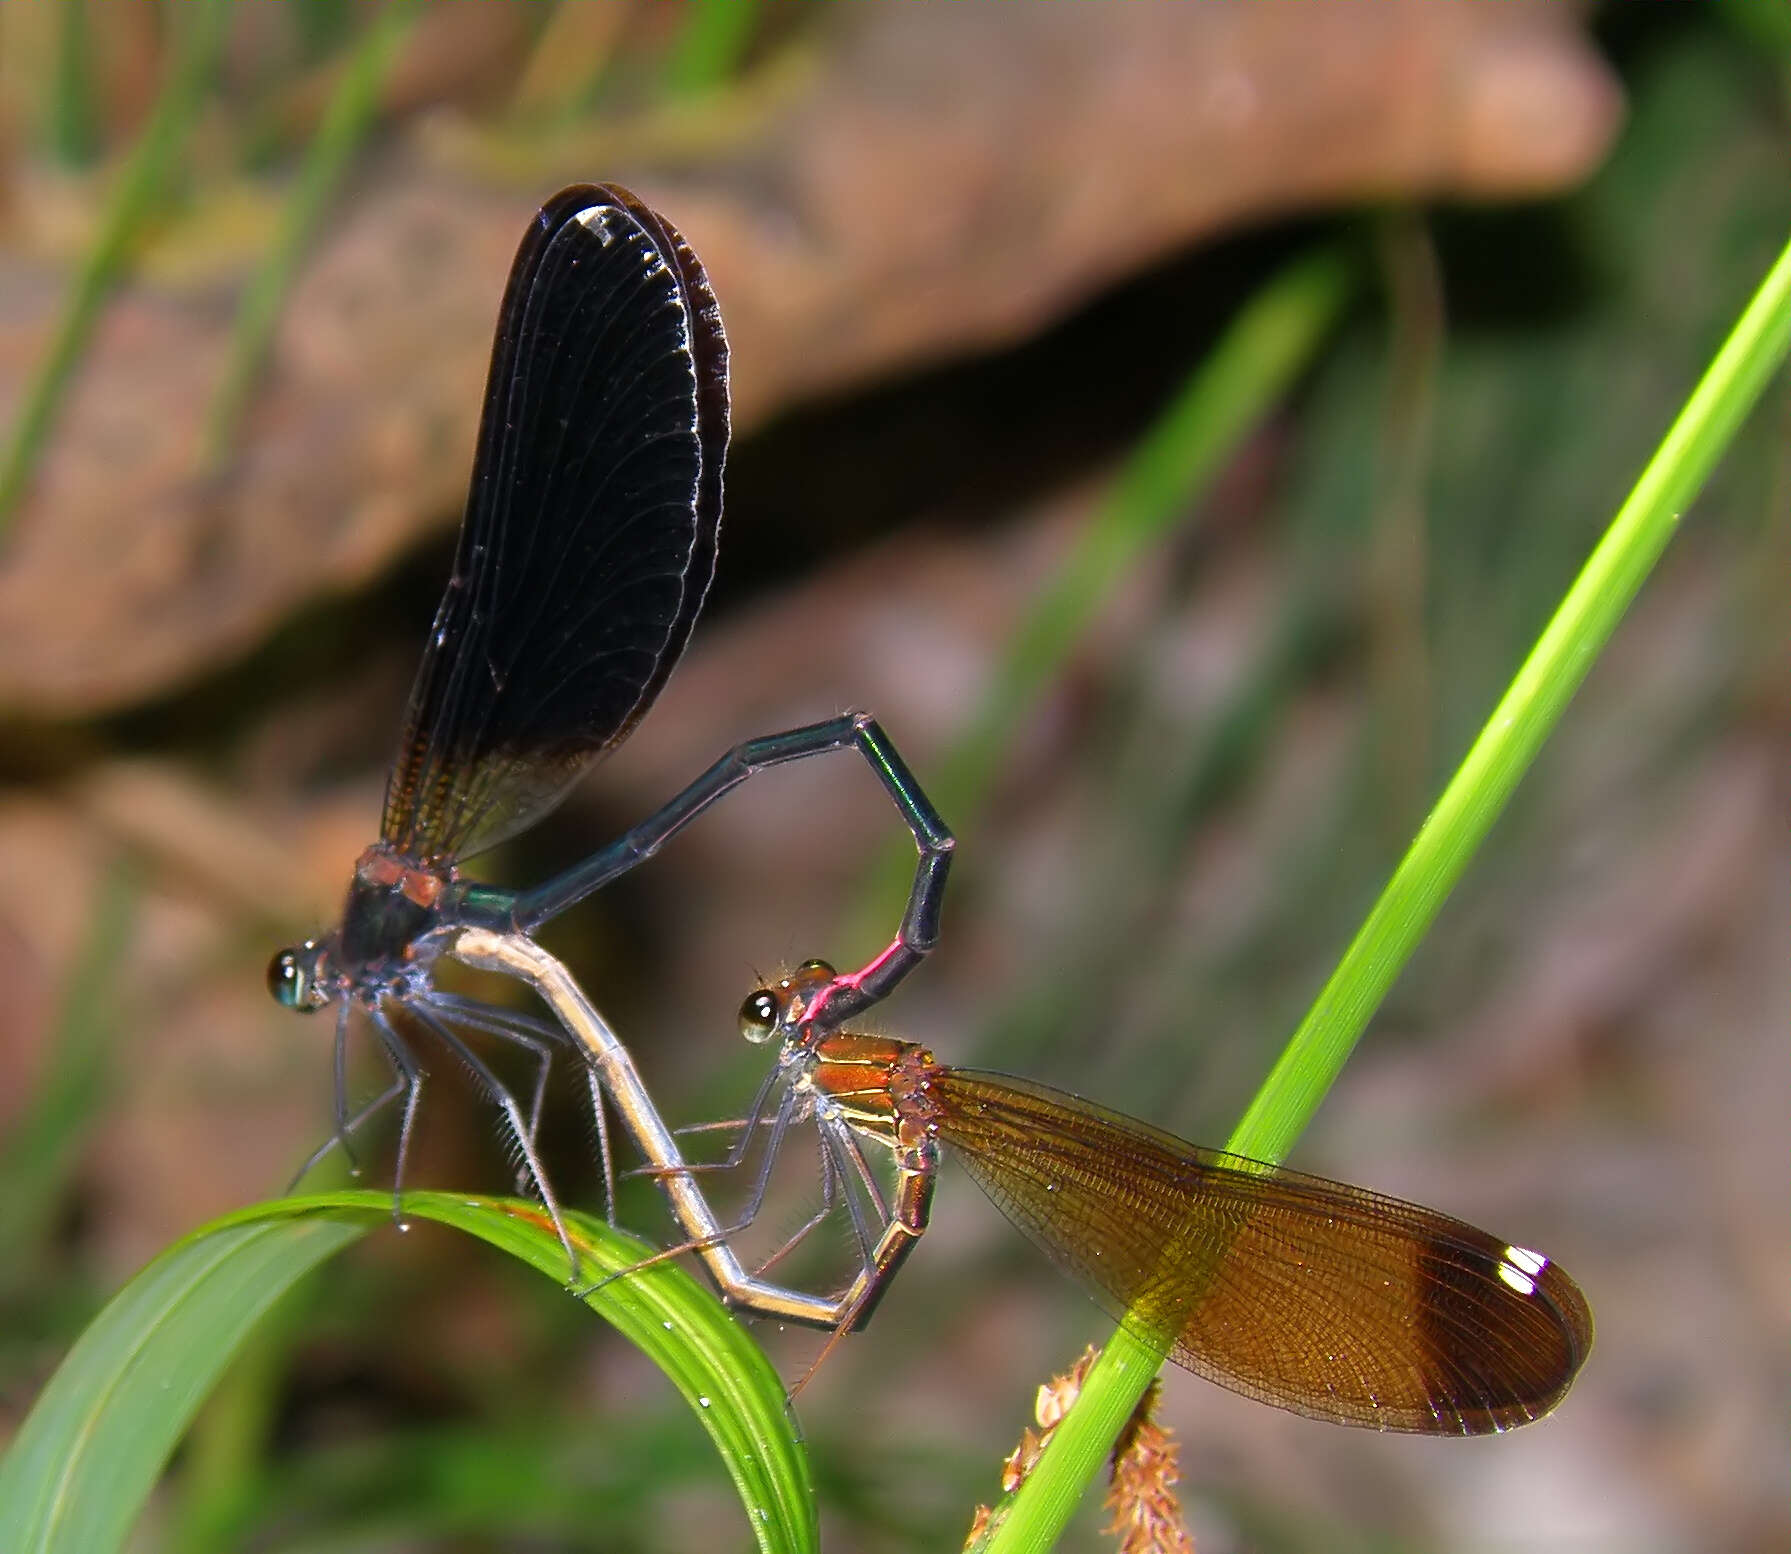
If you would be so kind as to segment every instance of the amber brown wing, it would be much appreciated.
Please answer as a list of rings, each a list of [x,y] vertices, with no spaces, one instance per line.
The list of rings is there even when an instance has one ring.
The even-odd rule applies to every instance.
[[[1579,1289],[1554,1263],[1437,1212],[1361,1189],[1205,1149],[1060,1091],[1004,1076],[947,1068],[926,1086],[939,1111],[938,1133],[1007,1216],[1122,1321],[1168,1343],[1175,1362],[1230,1389],[1310,1417],[1371,1428],[1451,1435],[1487,1434],[1535,1419],[1559,1402],[1590,1349],[1593,1320]]]
[[[518,250],[499,316],[472,481],[453,571],[423,655],[387,791],[382,836],[404,854],[432,859],[468,855],[522,829],[550,809],[588,762],[623,738],[646,711],[681,654],[713,575],[728,427],[727,350],[719,313],[701,265],[675,229],[622,189],[576,185],[543,206]]]

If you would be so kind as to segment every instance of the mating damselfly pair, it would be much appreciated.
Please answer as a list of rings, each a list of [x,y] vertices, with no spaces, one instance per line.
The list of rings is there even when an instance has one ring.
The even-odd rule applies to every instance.
[[[501,305],[470,491],[454,566],[419,667],[376,841],[358,859],[338,928],[275,957],[268,975],[275,997],[294,1009],[334,1008],[334,1133],[308,1167],[389,1105],[402,1106],[393,1187],[397,1209],[424,1073],[411,1041],[423,1034],[462,1059],[494,1101],[577,1272],[577,1257],[536,1148],[549,1067],[558,1049],[575,1050],[589,1075],[607,1187],[615,1180],[606,1118],[611,1107],[664,1194],[685,1241],[734,1307],[842,1332],[861,1325],[927,1226],[942,1145],[949,1145],[1006,1215],[1121,1319],[1151,1334],[1186,1368],[1263,1401],[1337,1423],[1456,1436],[1502,1430],[1540,1416],[1561,1399],[1591,1346],[1592,1317],[1576,1285],[1548,1259],[1425,1207],[1196,1146],[1077,1097],[1018,1079],[939,1064],[925,1047],[849,1029],[935,946],[953,839],[878,723],[859,713],[737,744],[667,804],[597,853],[534,888],[512,891],[462,877],[461,862],[541,819],[589,764],[624,739],[650,707],[683,652],[714,573],[729,429],[728,346],[704,267],[672,225],[619,187],[573,186],[543,205],[521,243]],[[639,863],[738,784],[772,766],[850,747],[870,763],[912,834],[919,859],[901,925],[882,954],[848,974],[813,960],[746,999],[739,1029],[776,1055],[725,1161],[688,1163],[622,1043],[534,934],[547,921]],[[791,1135],[810,1128],[819,1145],[821,1208],[850,1221],[860,1264],[845,1290],[820,1294],[782,1285],[743,1265],[732,1242],[761,1206],[772,1164]],[[551,1022],[438,989],[433,970],[443,955],[522,978],[550,1009]],[[348,1041],[357,1024],[368,1029],[393,1071],[389,1085],[359,1108],[349,1102]],[[475,1039],[515,1043],[534,1063],[534,1080],[519,1096],[478,1053]],[[752,1169],[745,1210],[724,1223],[704,1190],[705,1171]]]

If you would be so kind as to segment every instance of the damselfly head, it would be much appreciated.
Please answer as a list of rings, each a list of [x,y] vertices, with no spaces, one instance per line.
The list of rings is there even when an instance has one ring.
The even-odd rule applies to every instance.
[[[739,1027],[743,1038],[757,1046],[778,1037],[788,1038],[796,1033],[796,1027],[817,1005],[820,999],[838,980],[838,973],[830,963],[817,959],[806,962],[771,986],[755,990],[742,1004],[739,1015]]]

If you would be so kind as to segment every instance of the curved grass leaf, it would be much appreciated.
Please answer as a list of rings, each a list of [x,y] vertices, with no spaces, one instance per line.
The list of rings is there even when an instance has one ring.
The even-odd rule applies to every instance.
[[[118,1294],[82,1336],[44,1391],[0,1465],[0,1548],[20,1554],[103,1554],[121,1547],[169,1456],[233,1355],[271,1305],[324,1259],[388,1220],[390,1199],[378,1192],[352,1191],[267,1202],[214,1221],[163,1253]],[[777,1374],[743,1329],[684,1271],[668,1261],[597,1288],[586,1301],[648,1355],[681,1392],[718,1448],[740,1495],[760,1550],[809,1551],[818,1545],[810,1474]],[[565,1255],[541,1210],[527,1203],[430,1193],[406,1195],[406,1212],[477,1236],[560,1282],[565,1277]],[[642,1244],[580,1215],[567,1215],[587,1280],[630,1269],[646,1254]]]
[[[0,1466],[0,1546],[24,1554],[96,1554],[120,1547],[174,1446],[239,1344],[278,1296],[325,1258],[357,1238],[373,1222],[317,1217],[300,1220],[220,1222],[179,1243],[152,1263],[119,1293],[81,1337],[35,1405]]]

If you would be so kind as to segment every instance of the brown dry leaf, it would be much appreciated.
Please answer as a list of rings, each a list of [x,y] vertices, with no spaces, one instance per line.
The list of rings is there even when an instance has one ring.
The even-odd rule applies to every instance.
[[[790,403],[889,371],[1024,339],[1104,287],[1204,237],[1269,214],[1412,194],[1532,195],[1577,181],[1601,156],[1618,118],[1618,88],[1563,9],[1400,6],[1358,10],[1223,7],[839,12],[815,32],[816,65],[756,114],[718,115],[735,137],[703,159],[643,118],[531,162],[528,194],[480,193],[440,149],[396,156],[366,170],[291,299],[239,458],[221,479],[194,476],[199,428],[222,367],[234,293],[132,286],[111,301],[0,566],[0,709],[63,718],[131,705],[244,653],[303,603],[361,585],[460,505],[500,280],[535,197],[563,177],[615,177],[673,215],[712,268],[734,340],[739,424],[748,428]],[[44,349],[65,281],[45,260],[0,253],[0,420],[9,415]]]

